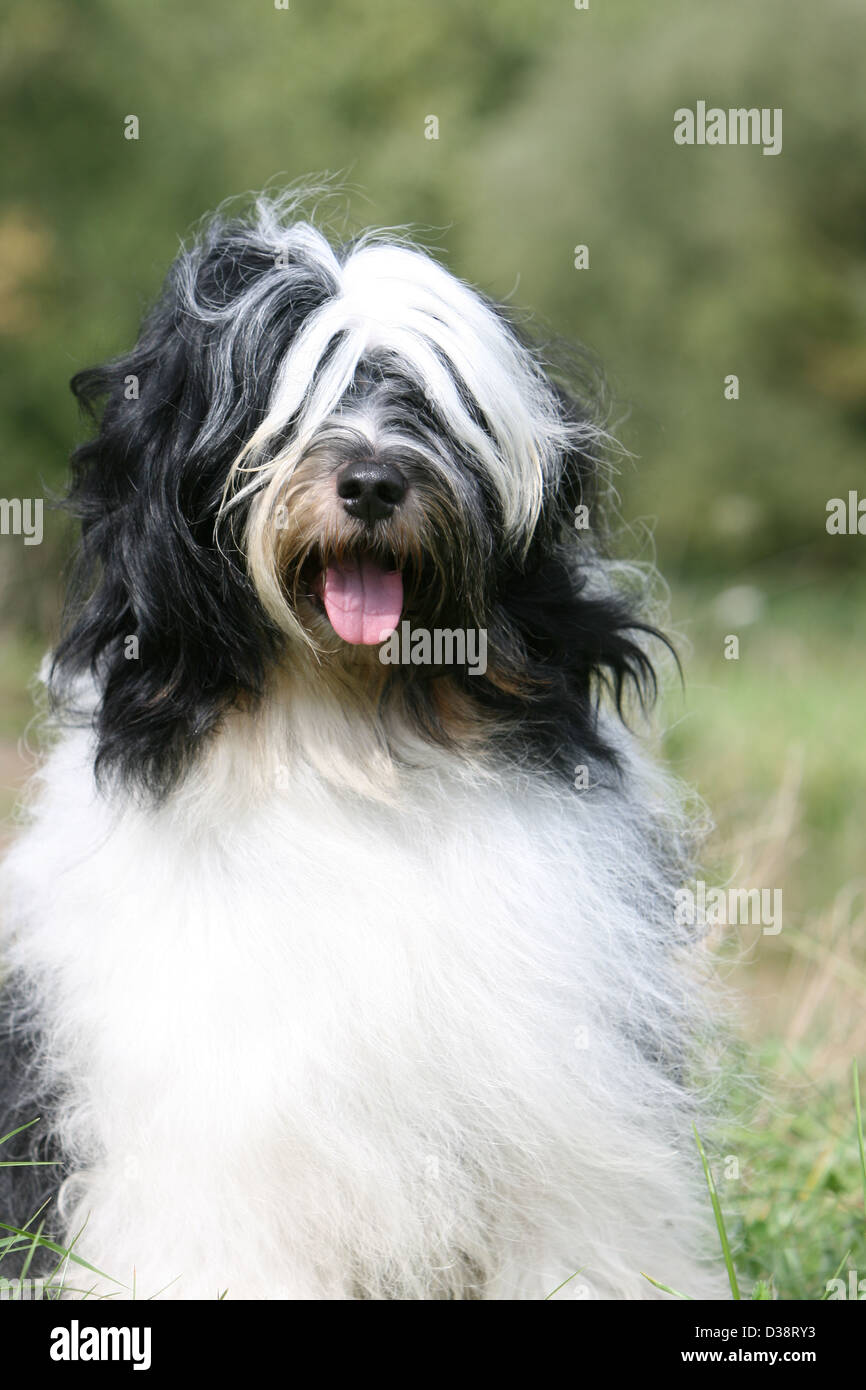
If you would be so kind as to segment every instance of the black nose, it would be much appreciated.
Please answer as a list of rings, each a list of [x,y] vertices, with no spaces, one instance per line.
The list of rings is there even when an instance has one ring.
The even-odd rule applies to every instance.
[[[386,462],[366,459],[350,463],[343,468],[337,479],[337,495],[343,500],[345,509],[349,514],[369,523],[388,518],[402,500],[407,490],[406,480],[396,466]]]

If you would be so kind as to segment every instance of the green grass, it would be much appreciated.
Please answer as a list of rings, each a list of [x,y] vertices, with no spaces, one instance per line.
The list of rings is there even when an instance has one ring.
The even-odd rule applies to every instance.
[[[756,590],[738,602],[723,598],[722,585],[674,589],[674,623],[693,645],[686,662],[686,691],[671,690],[665,700],[665,755],[684,779],[699,789],[717,823],[706,853],[706,876],[741,886],[779,887],[783,894],[783,927],[777,937],[749,928],[729,928],[718,937],[719,958],[737,996],[747,1046],[742,1069],[756,1079],[760,1099],[731,1081],[732,1122],[713,1156],[712,1167],[740,1284],[745,1292],[768,1284],[777,1297],[819,1300],[840,1266],[866,1274],[866,1193],[851,1086],[851,1059],[866,1056],[866,921],[862,826],[866,821],[866,741],[862,736],[862,693],[866,680],[866,649],[854,639],[866,604],[866,581],[771,575],[738,576],[735,584]],[[724,660],[723,639],[732,633],[740,637],[739,660]]]
[[[742,1126],[731,1126],[725,1140],[725,1151],[713,1162],[720,1205],[739,1280],[744,1289],[768,1284],[774,1295],[782,1299],[819,1300],[827,1296],[827,1282],[854,1269],[866,1277],[866,1210],[862,1185],[866,1180],[858,1142],[858,1117],[849,1085],[820,1085],[811,1079],[783,1075],[784,1060],[769,1046],[760,1054],[762,1082],[773,1087]]]
[[[11,1302],[22,1299],[24,1282],[31,1278],[31,1270],[38,1252],[47,1251],[56,1257],[53,1267],[41,1277],[41,1297],[48,1301],[55,1301],[71,1293],[86,1296],[87,1290],[76,1286],[70,1279],[70,1265],[77,1274],[85,1271],[102,1279],[108,1278],[94,1266],[79,1256],[74,1249],[77,1239],[68,1246],[61,1245],[45,1236],[41,1209],[30,1216],[24,1226],[18,1227],[0,1218],[0,1287]],[[41,1123],[37,1117],[0,1137],[0,1168],[31,1166],[56,1166],[50,1163],[22,1160],[9,1160],[2,1157],[3,1147],[11,1138]],[[4,1262],[9,1268],[9,1262],[14,1256],[17,1264],[22,1255],[24,1259],[12,1288],[4,1287]],[[118,1292],[123,1287],[117,1284]]]

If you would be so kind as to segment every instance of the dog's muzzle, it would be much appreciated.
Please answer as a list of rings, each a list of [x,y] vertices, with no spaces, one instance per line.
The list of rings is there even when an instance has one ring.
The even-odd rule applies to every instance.
[[[323,604],[332,627],[341,639],[355,645],[378,645],[393,631],[401,617],[404,599],[402,573],[385,566],[372,550],[361,549],[356,554],[328,562],[314,588]],[[337,475],[336,491],[346,513],[364,524],[372,533],[379,522],[388,522],[408,492],[406,480],[394,464],[364,457],[348,464]]]

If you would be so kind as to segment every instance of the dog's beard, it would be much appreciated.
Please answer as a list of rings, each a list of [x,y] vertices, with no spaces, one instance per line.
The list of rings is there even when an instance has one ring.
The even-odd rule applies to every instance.
[[[378,647],[404,618],[419,626],[473,625],[483,605],[482,565],[470,559],[479,548],[453,491],[427,475],[412,476],[405,502],[393,516],[370,525],[347,515],[335,492],[339,461],[319,454],[301,461],[275,495],[263,494],[252,507],[245,532],[249,569],[263,603],[283,629],[324,653],[349,655],[350,649]]]

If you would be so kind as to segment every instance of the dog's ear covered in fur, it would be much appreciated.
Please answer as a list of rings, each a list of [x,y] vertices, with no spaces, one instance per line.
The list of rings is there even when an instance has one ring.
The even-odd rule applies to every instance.
[[[74,376],[71,389],[92,418],[103,401],[98,433],[73,455],[69,506],[81,519],[81,548],[69,602],[67,628],[54,657],[54,692],[68,690],[67,679],[91,670],[101,699],[95,717],[98,773],[115,772],[157,794],[169,790],[232,700],[260,692],[276,634],[257,601],[232,532],[224,532],[218,549],[213,530],[229,466],[259,421],[274,370],[313,299],[299,306],[275,293],[266,305],[260,333],[240,338],[233,348],[232,371],[222,373],[223,356],[214,345],[225,329],[184,313],[176,266],[133,351],[126,357]],[[182,269],[197,280],[197,294],[216,308],[227,307],[246,284],[274,267],[241,239],[213,236]]]
[[[489,620],[489,650],[511,658],[505,694],[497,688],[493,696],[506,716],[519,712],[517,746],[510,749],[512,756],[527,751],[533,765],[557,768],[570,777],[575,762],[586,756],[616,766],[616,753],[606,742],[597,720],[599,698],[607,690],[621,716],[630,693],[636,693],[642,707],[652,703],[658,690],[655,669],[645,647],[645,639],[657,639],[675,656],[668,640],[641,615],[640,596],[628,598],[611,578],[607,552],[607,500],[604,489],[603,430],[588,448],[564,450],[556,486],[549,489],[526,556],[502,555]],[[603,384],[593,369],[587,374],[584,362],[566,351],[562,366],[578,384],[550,383],[563,419],[585,431],[600,413]],[[508,695],[509,684],[523,691],[516,704]],[[586,517],[586,529],[576,524],[580,512]]]

